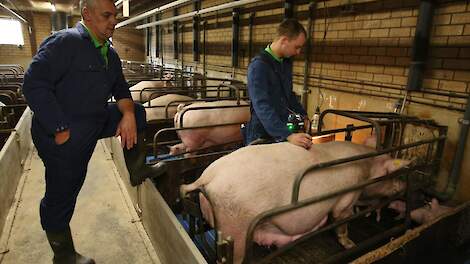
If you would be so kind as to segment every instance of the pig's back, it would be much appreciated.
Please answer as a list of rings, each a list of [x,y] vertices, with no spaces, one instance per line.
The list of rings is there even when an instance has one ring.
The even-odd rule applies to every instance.
[[[250,114],[250,110],[248,106],[248,103],[244,101],[240,101],[240,105],[247,106],[245,107],[221,108],[216,108],[223,106],[237,106],[238,102],[234,100],[222,100],[222,101],[194,103],[186,107],[182,110],[178,114],[184,113],[184,118],[183,123],[184,127],[199,126],[219,124],[234,123],[240,123],[248,121]],[[187,109],[195,108],[197,107],[214,107],[214,109],[186,110]]]
[[[215,207],[224,208],[236,214],[257,214],[275,207],[282,206],[290,203],[293,184],[297,175],[309,166],[339,158],[361,154],[368,150],[348,142],[334,142],[315,145],[309,151],[289,143],[285,142],[274,144],[249,146],[238,150],[212,163],[201,176],[210,179],[205,187],[211,201],[218,203]],[[300,200],[343,188],[358,182],[360,175],[366,173],[366,167],[361,163],[354,163],[316,171],[305,176],[300,189]]]
[[[176,94],[169,94],[160,96],[150,101],[150,104],[147,102],[142,105],[146,108],[147,117],[147,121],[151,120],[155,120],[167,118],[165,115],[165,107],[168,103],[176,101],[185,101],[192,100],[192,97]],[[173,105],[168,107],[168,118],[173,118],[176,112],[177,104]],[[160,107],[153,107],[155,106],[162,106]]]

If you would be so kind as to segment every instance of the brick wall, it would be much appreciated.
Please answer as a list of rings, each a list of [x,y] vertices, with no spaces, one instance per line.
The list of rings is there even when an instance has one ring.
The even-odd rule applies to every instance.
[[[116,29],[114,33],[112,38],[114,47],[121,59],[126,60],[141,61],[145,61],[146,56],[145,49],[145,31],[137,30],[133,27],[127,26],[120,28]]]
[[[146,60],[145,59],[144,33],[131,27],[126,27],[116,30],[113,39],[113,44],[121,59],[142,61]],[[19,64],[27,68],[31,61],[32,56],[31,45],[31,40],[28,32],[28,28],[23,24],[22,26],[25,46],[19,47],[12,45],[0,45],[0,64]],[[42,12],[33,12],[28,19],[33,21],[34,29],[34,35],[36,39],[36,49],[38,49],[40,44],[51,34],[51,14]],[[74,26],[81,19],[80,16],[73,16],[70,20],[69,26]]]
[[[392,111],[397,100],[405,96],[411,52],[419,10],[419,0],[404,1],[388,0],[377,1],[363,0],[348,1],[352,6],[344,5],[345,1],[332,0],[318,3],[315,13],[310,69],[308,81],[310,92],[308,96],[307,109],[311,116],[316,106],[320,106],[322,111],[329,108],[375,111]],[[440,180],[444,183],[449,173],[459,134],[460,126],[458,122],[467,103],[466,97],[470,92],[470,4],[466,1],[451,1],[439,0],[437,4],[433,20],[431,43],[422,91],[408,93],[408,103],[405,109],[406,114],[435,119],[438,123],[450,127],[442,167]],[[283,18],[283,1],[264,1],[241,8],[240,49],[239,55],[240,67],[233,69],[231,65],[231,9],[205,15],[203,19],[207,21],[206,42],[206,68],[210,76],[232,77],[246,81],[246,70],[249,62],[248,49],[249,34],[248,19],[250,13],[255,12],[252,45],[253,55],[268,44],[274,36],[276,26]],[[199,62],[193,62],[192,45],[192,20],[185,20],[184,25],[184,64],[192,67],[198,71],[202,70],[203,56],[203,33],[201,29],[201,56]],[[166,25],[163,36],[164,62],[181,65],[181,53],[174,61],[172,25]],[[464,161],[458,195],[459,200],[470,200],[470,163]],[[294,61],[294,90],[300,94],[304,81],[304,55],[300,55]],[[296,1],[295,15],[307,28],[308,10],[308,1]],[[220,0],[202,0],[202,8],[232,2]],[[338,127],[346,125],[346,121],[335,119],[326,121],[329,127]],[[194,10],[192,5],[187,5],[178,9],[180,14]],[[173,10],[163,13],[162,18],[172,17]],[[469,156],[470,143],[467,142],[466,160]]]
[[[24,24],[21,24],[23,34],[24,42],[24,46],[6,45],[0,45],[0,64],[19,64],[23,66],[23,67],[27,67],[29,64],[32,56],[31,47],[30,37],[28,32],[28,26]],[[40,19],[40,14],[34,12],[33,16],[33,20]],[[0,10],[0,15],[7,15],[1,12]],[[49,27],[50,29],[50,22]]]

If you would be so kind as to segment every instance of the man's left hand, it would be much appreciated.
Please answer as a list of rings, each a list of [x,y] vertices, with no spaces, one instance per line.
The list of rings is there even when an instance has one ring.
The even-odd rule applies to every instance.
[[[121,120],[118,125],[115,136],[121,136],[121,145],[124,149],[125,146],[129,151],[133,146],[133,145],[137,143],[137,135],[136,122],[135,118],[134,113],[127,113],[125,114],[124,114]]]

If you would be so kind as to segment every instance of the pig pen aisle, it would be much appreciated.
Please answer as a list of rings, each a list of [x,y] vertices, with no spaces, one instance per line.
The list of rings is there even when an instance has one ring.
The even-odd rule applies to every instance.
[[[161,263],[142,225],[133,209],[128,207],[132,204],[108,152],[107,152],[103,142],[99,141],[88,167],[88,172],[86,180],[80,193],[74,215],[71,222],[71,227],[75,245],[78,252],[94,258],[97,263],[134,263]],[[40,225],[39,214],[39,203],[44,193],[44,167],[34,147],[26,162],[24,171],[15,197],[15,201],[9,214],[0,243],[0,264],[20,264],[24,263],[51,264],[53,255]]]

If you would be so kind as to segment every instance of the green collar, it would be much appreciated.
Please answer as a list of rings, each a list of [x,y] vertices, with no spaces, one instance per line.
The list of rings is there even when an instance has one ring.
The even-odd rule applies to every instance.
[[[270,46],[270,45],[269,43],[265,49],[265,51],[269,53],[275,60],[281,63],[282,63],[283,59],[284,58],[281,58],[275,55]]]
[[[101,44],[91,30],[89,30],[87,26],[81,21],[80,22],[84,27],[89,34],[91,38],[92,42],[95,47],[100,49],[101,56],[102,56],[107,66],[108,63],[108,59],[107,56],[110,44],[109,40],[105,40],[104,44]]]

